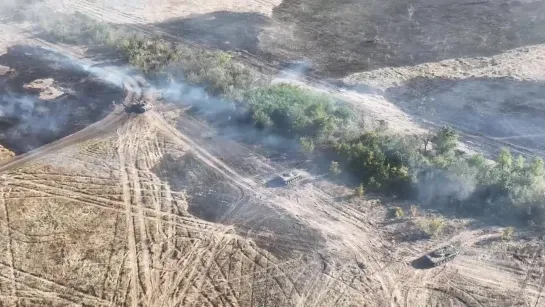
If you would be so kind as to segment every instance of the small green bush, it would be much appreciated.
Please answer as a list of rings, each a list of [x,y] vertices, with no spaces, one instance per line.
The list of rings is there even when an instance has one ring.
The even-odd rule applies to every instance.
[[[365,188],[364,188],[363,184],[358,185],[355,189],[355,195],[359,197],[362,197],[363,196],[365,192]]]
[[[341,172],[341,170],[338,162],[336,161],[332,161],[329,168],[329,172],[332,176],[336,176],[340,174]]]
[[[504,240],[508,241],[512,239],[514,232],[515,231],[513,227],[506,227],[502,232],[501,238]]]
[[[431,238],[435,238],[441,235],[442,235],[445,225],[444,220],[440,217],[435,217],[433,218],[425,219],[417,222],[417,226],[420,230],[421,231]]]
[[[392,218],[399,219],[403,218],[406,215],[401,207],[394,207],[396,208],[392,208],[391,213],[392,214],[390,214]]]
[[[313,153],[315,148],[315,144],[312,138],[307,137],[304,137],[300,138],[300,143],[303,149],[306,153]]]

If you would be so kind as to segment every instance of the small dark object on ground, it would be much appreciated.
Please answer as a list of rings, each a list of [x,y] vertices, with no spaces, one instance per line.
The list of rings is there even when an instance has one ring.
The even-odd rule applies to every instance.
[[[125,107],[125,111],[128,113],[134,113],[141,114],[152,109],[153,107],[153,105],[151,103],[144,101],[133,104]]]

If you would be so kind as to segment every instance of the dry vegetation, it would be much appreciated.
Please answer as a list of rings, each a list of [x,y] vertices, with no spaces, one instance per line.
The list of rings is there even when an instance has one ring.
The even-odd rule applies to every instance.
[[[303,161],[275,162],[244,144],[218,136],[221,132],[185,113],[178,107],[157,102],[155,109],[139,115],[126,113],[119,107],[99,122],[65,138],[0,165],[0,306],[481,306],[540,306],[543,288],[543,242],[528,230],[470,225],[476,221],[450,219],[426,210],[431,207],[452,211],[502,218],[515,214],[536,224],[542,223],[543,161],[515,158],[505,149],[492,164],[481,156],[468,156],[458,151],[458,135],[453,129],[443,128],[426,137],[393,135],[384,129],[362,132],[352,114],[333,98],[288,85],[260,86],[227,53],[189,49],[165,40],[145,37],[118,37],[112,40],[109,29],[86,20],[81,28],[74,25],[49,31],[71,43],[103,43],[119,49],[128,61],[150,77],[198,84],[213,94],[237,99],[237,115],[248,124],[243,129],[266,135],[282,135],[283,140],[300,142],[306,153]],[[303,180],[291,187],[269,187],[264,183],[294,165],[306,165],[309,156],[326,166],[318,170],[310,166]],[[457,244],[462,254],[442,267],[431,269],[421,265],[421,255],[447,243]],[[422,185],[437,187],[419,198]],[[349,185],[339,184],[347,173],[355,180]],[[438,193],[446,183],[453,188],[449,193]],[[476,189],[465,193],[468,181]],[[128,76],[121,76],[129,83],[137,83]],[[127,92],[129,103],[135,93]]]

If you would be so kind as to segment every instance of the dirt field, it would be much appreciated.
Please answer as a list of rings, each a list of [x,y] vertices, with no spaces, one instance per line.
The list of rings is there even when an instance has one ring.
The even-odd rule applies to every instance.
[[[281,1],[275,0],[200,1],[198,5],[191,1],[142,0],[104,1],[79,0],[75,1],[55,1],[54,5],[86,12],[116,22],[151,27],[219,48],[246,50],[252,54],[277,64],[292,60],[302,60],[307,62],[313,72],[323,76],[345,76],[350,73],[386,67],[396,67],[463,57],[490,56],[511,49],[545,42],[543,8],[541,1],[504,1],[500,2],[443,0],[438,2],[424,0],[412,1],[360,1],[288,0]]]
[[[240,144],[217,137],[213,128],[183,114],[177,122],[185,128],[179,130],[164,119],[171,117],[159,107],[140,116],[118,109],[97,123],[58,141],[21,156],[1,166],[2,236],[4,250],[1,255],[0,290],[3,306],[74,306],[82,304],[89,306],[204,306],[446,306],[523,306],[540,302],[541,269],[539,253],[530,251],[527,263],[514,259],[504,245],[493,240],[499,236],[497,229],[484,234],[480,230],[455,232],[449,241],[462,241],[463,254],[445,266],[433,269],[420,268],[415,260],[444,242],[389,242],[401,225],[383,224],[385,209],[376,202],[353,199],[345,188],[334,185],[309,173],[307,179],[292,187],[269,188],[262,184],[289,165],[274,162]]]
[[[46,104],[56,114],[55,104],[69,111],[68,116],[90,120],[80,128],[59,120],[59,133],[50,134],[50,140],[17,150],[25,153],[0,165],[0,306],[461,306],[545,306],[543,241],[535,234],[521,232],[514,242],[504,242],[500,238],[502,228],[480,225],[473,221],[452,221],[447,235],[442,239],[413,241],[400,235],[406,232],[413,218],[391,221],[386,219],[386,207],[397,205],[405,208],[411,205],[370,195],[365,199],[352,197],[353,191],[328,181],[301,160],[279,159],[255,150],[248,144],[225,137],[225,133],[186,113],[183,108],[164,101],[145,114],[127,114],[121,106],[112,107],[111,100],[130,102],[143,91],[135,80],[118,68],[99,73],[67,67],[59,54],[70,55],[71,63],[86,63],[82,51],[40,41],[3,24],[0,39],[6,52],[0,58],[0,65],[10,68],[0,85],[34,99],[36,108]],[[400,131],[417,129],[394,99],[408,93],[392,87],[387,98],[350,92],[336,94],[357,106],[372,108],[378,119],[383,112]],[[447,243],[460,244],[461,254],[452,261],[435,268],[423,266],[422,255]],[[268,187],[266,183],[278,174],[295,166],[305,170],[305,179],[290,187]],[[70,1],[71,6],[114,20],[121,12],[101,11],[84,1]],[[43,100],[44,88],[54,88],[67,94]],[[44,139],[30,129],[24,139]],[[164,2],[163,8],[172,8],[173,2]],[[212,10],[226,10],[230,8],[213,6]],[[124,84],[129,90],[125,93],[119,84]],[[30,121],[37,121],[32,110]]]

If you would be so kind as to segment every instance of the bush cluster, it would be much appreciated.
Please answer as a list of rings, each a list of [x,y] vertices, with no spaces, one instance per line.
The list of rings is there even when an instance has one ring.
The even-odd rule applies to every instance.
[[[62,15],[42,22],[42,27],[47,34],[64,43],[85,44],[92,43],[106,45],[117,49],[124,55],[129,63],[144,73],[154,77],[161,77],[171,80],[181,80],[187,83],[202,86],[213,95],[220,95],[240,100],[243,91],[247,89],[259,79],[255,73],[233,60],[231,55],[222,51],[187,46],[181,43],[174,43],[161,38],[137,34],[133,30],[123,27],[95,21],[81,14],[77,13],[72,15]]]
[[[534,223],[545,223],[544,213],[545,181],[544,162],[539,157],[528,161],[522,156],[513,157],[508,149],[503,149],[493,162],[480,155],[467,155],[456,150],[458,143],[458,134],[450,128],[444,127],[425,140],[415,136],[393,136],[385,133],[367,132],[356,138],[342,139],[335,142],[334,148],[345,167],[370,188],[410,199],[416,199],[421,203],[435,207],[444,207],[468,214],[484,214],[490,216],[504,217],[516,215]]]
[[[181,80],[188,83],[202,86],[213,95],[225,95],[231,98],[241,98],[241,91],[248,88],[258,78],[251,71],[240,64],[235,62],[230,54],[222,51],[212,51],[173,43],[160,38],[150,38],[134,36],[120,41],[119,48],[127,58],[128,62],[145,73],[164,77],[171,80]]]
[[[129,35],[127,30],[120,27],[101,22],[96,21],[78,12],[69,15],[55,14],[52,12],[46,12],[52,18],[40,18],[40,27],[43,32],[61,42],[69,44],[85,44],[96,43],[114,46],[124,36]]]
[[[287,136],[301,138],[307,150],[314,149],[314,145],[339,133],[344,125],[349,121],[351,114],[349,110],[327,96],[289,84],[281,84],[248,90],[244,95],[243,99],[253,123],[259,128],[270,129]]]
[[[429,135],[421,136],[406,136],[394,135],[383,129],[363,132],[353,137],[344,128],[352,119],[351,112],[329,97],[291,85],[282,84],[250,90],[245,93],[244,100],[251,120],[258,127],[275,131],[289,137],[300,139],[303,149],[307,152],[312,152],[317,148],[333,153],[329,173],[334,176],[345,170],[355,176],[368,190],[391,194],[413,200],[430,207],[450,209],[462,213],[504,217],[516,215],[534,223],[545,223],[545,176],[543,159],[537,158],[528,161],[521,155],[515,159],[507,149],[503,150],[493,162],[480,155],[468,155],[458,150],[459,134],[451,127],[444,127]],[[429,231],[435,233],[435,228],[431,227]]]

